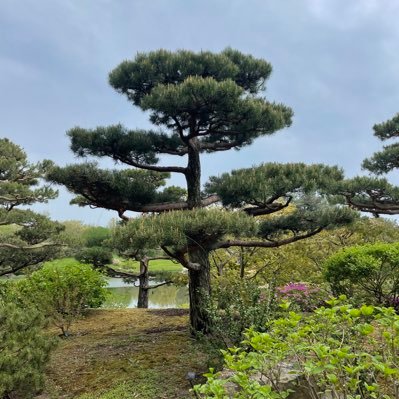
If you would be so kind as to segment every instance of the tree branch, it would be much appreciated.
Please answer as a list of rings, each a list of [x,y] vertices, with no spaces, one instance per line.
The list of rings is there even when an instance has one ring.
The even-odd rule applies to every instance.
[[[153,212],[162,212],[176,210],[181,210],[188,209],[188,202],[177,202],[175,203],[162,203],[146,205],[137,207],[134,209],[126,209],[128,210],[146,213]],[[201,206],[204,207],[208,206],[212,204],[220,201],[220,197],[217,195],[210,195],[201,201]]]
[[[317,234],[323,230],[323,228],[319,228],[304,234],[298,235],[288,238],[277,241],[252,241],[234,240],[230,240],[223,242],[217,243],[212,246],[212,249],[227,248],[234,246],[243,247],[252,247],[269,248],[278,247],[307,238],[313,236]]]
[[[379,201],[373,197],[371,203],[365,203],[357,202],[353,200],[351,194],[344,194],[344,195],[349,206],[356,209],[364,212],[368,212],[376,214],[396,215],[399,214],[399,204],[395,203],[396,202]]]
[[[161,248],[166,254],[172,258],[177,260],[182,266],[190,270],[192,270],[197,271],[201,269],[201,265],[197,263],[190,262],[190,261],[186,259],[184,251],[175,252],[175,253],[171,252],[166,246],[161,246]]]
[[[141,276],[135,274],[118,270],[115,269],[109,266],[104,266],[105,270],[109,276],[113,277],[128,278],[137,279]]]
[[[16,267],[12,267],[6,270],[0,270],[0,276],[4,276],[8,274],[14,273],[20,270],[29,266],[33,266],[41,263],[46,260],[46,255],[44,255],[44,256],[39,259],[38,259],[33,262],[24,263]]]
[[[154,289],[156,288],[173,283],[173,281],[167,281],[151,286],[147,286],[143,288],[146,290]]]
[[[186,174],[187,168],[183,167],[173,166],[159,166],[144,164],[142,164],[133,160],[129,158],[119,156],[115,154],[115,155],[112,156],[113,159],[118,160],[128,165],[136,167],[140,169],[150,170],[160,172],[170,172]]]
[[[234,147],[239,145],[241,144],[237,141],[232,141],[234,142],[229,142],[221,143],[223,142],[216,143],[218,142],[212,143],[207,143],[201,142],[200,149],[201,150],[223,151],[225,151],[229,150]]]
[[[20,246],[12,244],[6,243],[1,243],[0,241],[0,248],[7,248],[19,250],[32,250],[39,249],[47,247],[62,246],[67,246],[66,244],[52,243],[42,243],[29,246]]]
[[[261,205],[253,207],[248,207],[243,209],[248,215],[253,216],[259,216],[268,214],[276,212],[285,208],[289,206],[290,202],[292,201],[292,197],[291,196],[287,199],[285,203],[277,203],[273,202],[276,201],[281,196],[277,196],[270,198],[266,204]]]

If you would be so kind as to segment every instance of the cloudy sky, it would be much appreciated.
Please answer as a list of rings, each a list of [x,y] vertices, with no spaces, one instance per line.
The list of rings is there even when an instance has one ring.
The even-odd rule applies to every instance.
[[[51,159],[62,165],[75,162],[65,132],[76,125],[88,128],[120,122],[130,128],[148,127],[147,115],[136,110],[107,84],[107,73],[125,59],[133,58],[137,52],[145,52],[161,48],[220,51],[228,46],[267,60],[273,65],[273,73],[267,85],[266,98],[290,105],[295,113],[293,126],[272,136],[260,139],[253,145],[239,152],[233,151],[207,156],[203,163],[204,177],[233,169],[271,161],[285,162],[302,161],[309,163],[319,162],[341,165],[348,176],[359,174],[361,161],[382,146],[372,135],[372,126],[393,116],[399,109],[399,1],[395,0],[0,0],[0,137],[7,137],[24,148],[32,161]],[[106,224],[114,215],[104,210],[84,209],[69,205],[70,196],[62,189],[58,199],[38,208],[58,220],[77,219],[93,224]]]

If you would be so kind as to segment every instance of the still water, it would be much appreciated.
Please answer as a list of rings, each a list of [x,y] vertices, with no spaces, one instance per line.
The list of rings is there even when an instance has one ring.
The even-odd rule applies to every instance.
[[[149,308],[156,308],[160,309],[165,308],[187,308],[189,304],[188,293],[188,287],[179,287],[171,284],[169,285],[165,285],[149,291]],[[103,305],[104,308],[133,308],[137,306],[137,301],[139,288],[134,286],[132,283],[125,283],[121,278],[108,278],[108,289],[110,293],[106,301]],[[156,281],[152,281],[151,284],[156,284]]]

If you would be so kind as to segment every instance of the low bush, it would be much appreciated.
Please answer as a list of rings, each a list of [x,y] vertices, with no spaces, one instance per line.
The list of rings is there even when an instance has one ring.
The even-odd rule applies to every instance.
[[[290,302],[292,308],[296,310],[305,312],[309,312],[324,304],[324,300],[328,298],[329,296],[326,291],[318,286],[302,282],[292,282],[280,287],[277,287],[276,291],[277,297],[280,300]]]
[[[334,295],[345,295],[356,303],[372,303],[376,305],[384,305],[386,306],[397,305],[399,294],[399,243],[377,243],[367,245],[350,247],[340,251],[329,258],[325,263],[325,278],[330,284]]]
[[[233,348],[223,352],[225,366],[230,372],[226,378],[212,370],[207,375],[208,383],[194,387],[197,397],[204,399],[216,398],[220,399],[235,398],[286,398],[292,390],[283,383],[283,375],[296,379],[297,386],[291,387],[294,391],[303,385],[311,399],[333,398],[340,399],[389,399],[398,398],[399,364],[399,317],[392,308],[382,308],[364,305],[357,308],[342,302],[343,298],[329,301],[330,307],[322,307],[317,309],[309,316],[290,311],[285,317],[270,322],[268,332],[259,332],[252,329],[247,332],[241,348]]]
[[[63,335],[66,336],[73,320],[82,315],[85,309],[99,307],[105,301],[107,292],[104,288],[107,284],[106,280],[102,274],[94,270],[88,265],[76,263],[76,264],[65,266],[53,264],[47,265],[27,278],[19,281],[14,284],[14,292],[15,300],[22,304],[32,304],[38,309],[42,311],[52,320],[55,325],[61,329]]]
[[[255,280],[238,279],[227,278],[219,278],[215,283],[210,297],[208,303],[208,310],[211,328],[208,340],[212,340],[213,344],[218,347],[229,347],[233,345],[237,345],[243,339],[245,330],[252,326],[256,329],[263,330],[265,326],[266,322],[276,317],[277,306],[273,287],[265,288],[260,288],[258,284]]]

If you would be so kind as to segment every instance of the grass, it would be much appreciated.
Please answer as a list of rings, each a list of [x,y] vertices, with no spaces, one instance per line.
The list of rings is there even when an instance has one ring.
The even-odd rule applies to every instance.
[[[164,272],[179,272],[183,270],[182,266],[170,260],[153,260],[149,262],[149,270],[151,273]],[[120,258],[115,258],[115,267],[128,271],[127,270],[134,272],[139,272],[139,262],[127,260],[124,260]]]
[[[67,398],[89,399],[138,398],[142,399],[191,398],[190,386],[186,378],[187,371],[202,373],[206,371],[207,357],[198,343],[190,337],[188,327],[188,316],[186,310],[167,309],[163,310],[129,309],[108,310],[98,309],[89,311],[87,317],[76,322],[71,329],[72,336],[60,342],[53,354],[48,368],[46,388],[40,398],[44,399]]]
[[[55,260],[45,262],[44,265],[56,265],[62,267],[66,267],[79,263],[76,259],[72,257],[68,257],[68,258],[55,259]]]
[[[169,260],[154,260],[149,262],[149,269],[151,273],[164,272],[179,272],[183,270],[182,266],[173,262]],[[122,258],[116,257],[114,259],[115,264],[113,265],[115,268],[127,271],[130,271],[134,273],[139,272],[139,262],[127,260],[123,260]],[[69,258],[63,258],[50,261],[45,264],[61,265],[60,266],[68,267],[69,265],[77,263],[77,260],[71,257]]]

